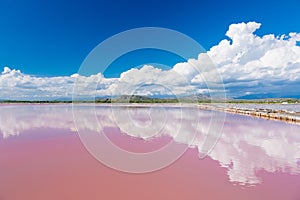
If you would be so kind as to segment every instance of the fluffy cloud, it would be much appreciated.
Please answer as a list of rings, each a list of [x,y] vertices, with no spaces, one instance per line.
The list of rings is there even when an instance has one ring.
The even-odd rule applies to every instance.
[[[86,90],[78,92],[83,96],[94,95],[102,95],[99,91],[107,89],[116,79],[105,79],[101,73],[87,77],[76,74],[69,76],[45,77],[37,77],[32,75],[28,75],[23,73],[18,70],[12,70],[5,66],[0,78],[0,99],[8,99],[19,100],[23,99],[38,100],[44,99],[51,100],[62,98],[72,98],[74,84],[76,83]],[[96,94],[94,93],[99,92]]]
[[[213,47],[208,51],[208,55],[212,58],[223,78],[226,88],[233,94],[245,94],[250,92],[255,93],[263,93],[272,89],[279,93],[285,90],[288,85],[300,84],[300,47],[296,45],[300,38],[300,33],[290,33],[287,37],[287,35],[276,36],[271,34],[260,37],[254,34],[255,31],[260,28],[261,24],[254,22],[248,22],[250,23],[231,24],[226,34],[230,39],[224,39],[217,45]],[[278,87],[278,83],[284,85],[283,87]]]
[[[254,22],[231,24],[226,34],[228,38],[221,41],[218,45],[214,46],[206,53],[202,53],[195,59],[191,59],[186,62],[176,64],[169,70],[162,70],[153,66],[146,65],[139,69],[134,68],[122,73],[119,78],[105,78],[102,74],[98,74],[87,77],[76,74],[71,76],[49,77],[38,77],[25,74],[17,70],[11,70],[6,66],[0,76],[0,99],[53,99],[73,96],[72,95],[74,83],[78,83],[75,92],[81,97],[92,95],[101,96],[126,94],[163,95],[183,95],[207,92],[214,93],[221,92],[224,85],[226,89],[227,96],[234,97],[250,94],[271,93],[281,94],[283,96],[299,95],[300,89],[300,47],[296,45],[300,40],[300,33],[290,33],[287,35],[276,36],[272,34],[261,36],[255,35],[255,31],[260,28],[261,24]],[[293,87],[293,91],[289,90]]]
[[[24,74],[18,70],[12,70],[7,67],[5,67],[0,77],[0,85],[1,89],[0,96],[3,99],[20,99],[32,97],[30,98],[35,99],[42,98],[46,99],[52,97],[65,96],[69,96],[72,90],[70,86],[72,83],[72,77],[37,77],[25,74]]]
[[[185,63],[176,64],[172,70],[162,70],[149,65],[145,65],[140,69],[131,69],[121,74],[121,75],[117,82],[116,82],[108,89],[115,95],[139,93],[139,94],[156,95],[180,95],[193,93],[197,88],[191,85],[191,81],[187,77],[188,74],[181,73],[176,71],[177,68],[181,68],[184,69],[190,66]],[[191,73],[192,70],[187,70],[186,69],[187,73]],[[177,67],[179,65],[182,67]]]

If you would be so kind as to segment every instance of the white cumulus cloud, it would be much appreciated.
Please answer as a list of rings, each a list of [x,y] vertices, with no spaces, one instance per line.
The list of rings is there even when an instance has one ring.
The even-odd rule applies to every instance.
[[[0,75],[0,99],[55,99],[59,98],[72,97],[74,83],[77,83],[76,94],[80,96],[102,96],[128,94],[161,95],[187,95],[206,92],[217,93],[222,91],[223,82],[226,90],[227,96],[232,97],[236,97],[251,94],[273,93],[285,96],[299,95],[300,89],[300,48],[297,44],[300,40],[300,33],[293,32],[286,35],[279,35],[269,34],[261,36],[256,35],[255,31],[261,27],[261,24],[256,22],[249,22],[247,23],[231,24],[226,33],[227,38],[221,41],[207,52],[199,54],[198,58],[190,59],[186,62],[176,64],[170,70],[163,70],[150,65],[144,65],[141,69],[133,68],[122,73],[119,78],[105,78],[101,73],[89,76],[83,76],[76,74],[69,76],[45,77],[39,77],[22,73],[21,71],[4,67],[3,71]]]
[[[220,74],[222,75],[225,85],[229,90],[229,92],[242,94],[251,91],[255,93],[265,92],[273,89],[276,92],[282,92],[287,86],[296,84],[299,85],[300,79],[300,47],[296,45],[300,40],[300,33],[291,33],[288,35],[275,36],[274,34],[270,34],[262,36],[258,36],[254,33],[262,24],[254,22],[231,24],[226,34],[230,39],[224,39],[217,45],[211,48],[208,52],[208,54],[217,66]],[[279,83],[283,85],[282,87],[278,87]],[[299,93],[299,88],[298,91],[293,93]],[[236,89],[240,90],[239,93]]]

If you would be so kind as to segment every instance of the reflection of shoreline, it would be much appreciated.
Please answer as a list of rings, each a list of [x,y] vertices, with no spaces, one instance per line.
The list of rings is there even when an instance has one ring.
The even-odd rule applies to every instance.
[[[235,107],[234,104],[219,104],[215,103],[211,104],[204,104],[178,103],[168,104],[170,103],[162,104],[142,104],[144,103],[138,104],[140,103],[136,104],[132,103],[134,104],[109,104],[113,106],[135,107],[153,107],[157,106],[164,107],[178,107],[178,108],[182,107],[201,108],[199,109],[211,110],[220,111],[230,113],[237,114],[254,117],[267,119],[271,120],[282,121],[289,123],[298,124],[300,125],[300,112],[291,111],[283,110],[267,109],[259,108],[253,109],[255,108],[246,108],[248,107],[243,108]],[[98,105],[102,105],[100,104],[95,104]]]
[[[240,109],[239,109],[230,108],[225,110],[226,112],[235,113],[239,114],[252,116],[261,118],[279,121],[282,121],[290,123],[299,124],[300,126],[300,113],[290,113],[290,112],[274,110],[270,111],[258,110]]]
[[[300,125],[300,112],[284,110],[274,109],[255,108],[251,108],[247,107],[247,104],[238,104],[241,105],[246,105],[244,106],[236,107],[235,104],[230,103],[226,104],[220,103],[211,103],[213,104],[207,103],[203,104],[187,103],[105,103],[83,102],[85,103],[80,102],[75,105],[82,105],[82,106],[86,105],[88,106],[93,105],[101,107],[101,106],[105,107],[109,106],[118,107],[134,107],[138,108],[159,107],[168,107],[177,108],[185,107],[198,108],[208,110],[215,110],[230,113],[248,116],[278,121]],[[62,103],[58,102],[59,103],[49,103],[45,102],[41,103],[17,103],[19,102],[13,103],[1,103],[0,101],[0,106],[11,106],[34,105],[69,105],[73,102]]]
[[[230,103],[226,104],[212,103],[213,104],[208,103],[204,104],[186,103],[103,103],[86,102],[82,103],[76,103],[76,105],[87,106],[96,105],[94,106],[105,107],[109,106],[116,107],[127,107],[138,108],[159,107],[182,108],[180,107],[189,108],[198,108],[206,110],[212,110],[248,116],[270,120],[281,121],[294,124],[300,125],[300,112],[273,109],[253,108],[248,108],[247,106],[243,107],[235,107],[236,104],[232,104]],[[0,106],[7,106],[38,105],[44,106],[55,105],[71,105],[71,102],[63,103],[49,103],[45,102],[41,103],[21,103],[17,102],[7,103],[0,102]],[[241,105],[248,105],[246,104],[238,104]]]
[[[225,104],[221,106],[216,105],[212,104],[213,105],[207,105],[205,106],[201,105],[200,107],[207,109],[216,110],[225,112],[230,113],[242,115],[254,117],[266,119],[270,120],[281,121],[289,123],[296,124],[300,125],[300,112],[273,109],[255,108],[239,107],[235,107],[234,104],[226,104],[226,106],[224,106]]]

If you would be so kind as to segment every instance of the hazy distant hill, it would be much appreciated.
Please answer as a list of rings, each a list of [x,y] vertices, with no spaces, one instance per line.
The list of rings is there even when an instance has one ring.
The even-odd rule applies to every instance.
[[[146,96],[138,95],[122,95],[120,96],[112,99],[115,101],[123,101],[121,102],[125,101],[126,102],[131,100],[132,101],[141,101],[150,100],[152,99]]]
[[[179,97],[172,96],[170,97],[156,97],[150,96],[152,97],[140,95],[123,95],[116,97],[109,98],[107,97],[100,97],[96,98],[96,102],[103,103],[113,102],[114,103],[158,103],[171,102],[169,103],[176,102],[188,102],[192,103],[201,102],[210,102],[211,100],[210,96],[201,94],[197,94],[199,95],[194,95]]]
[[[179,101],[175,98],[159,98],[151,97],[140,95],[120,95],[122,96],[111,98],[110,101],[114,103],[162,103],[167,102],[174,103]],[[106,99],[107,103],[109,100],[107,99]]]

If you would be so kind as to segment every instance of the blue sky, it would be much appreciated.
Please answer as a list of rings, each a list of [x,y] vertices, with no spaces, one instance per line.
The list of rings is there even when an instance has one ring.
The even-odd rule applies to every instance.
[[[0,5],[0,68],[7,66],[11,69],[16,69],[14,73],[18,74],[18,70],[23,74],[40,77],[47,77],[70,76],[76,73],[84,59],[93,48],[101,42],[113,35],[132,28],[152,26],[169,28],[186,34],[197,41],[208,51],[225,39],[232,41],[232,39],[225,35],[231,24],[254,21],[262,25],[255,28],[255,35],[262,37],[269,34],[279,36],[283,34],[287,35],[292,32],[300,33],[300,0],[274,1],[233,1],[218,1],[214,0],[208,1],[187,0],[183,1],[160,0],[142,1],[135,0],[105,1],[88,0],[84,1],[43,1],[1,0]],[[234,78],[236,74],[227,73],[226,66],[221,66],[227,84],[228,92],[235,96],[251,95],[257,93],[253,88],[257,89],[263,85],[265,92],[271,88],[278,88],[275,93],[282,93],[282,96],[293,96],[299,94],[299,89],[288,94],[286,90],[290,85],[300,87],[298,78],[288,75],[281,79],[271,80],[272,83],[256,80],[253,76],[245,77],[238,81]],[[160,62],[169,66],[170,68],[179,62],[183,62],[182,58],[169,54],[160,54],[156,51],[147,51],[145,52],[137,52],[133,55],[117,60],[104,74],[106,78],[117,78],[122,72],[130,70],[131,66],[135,66],[143,63]],[[240,94],[236,94],[240,87],[245,87],[242,82],[252,83],[251,87]],[[291,69],[299,69],[297,59],[292,62],[286,60],[286,63],[293,63]],[[283,88],[278,86],[290,81],[289,78],[293,81]],[[221,65],[224,61],[216,60]],[[213,54],[221,51],[210,51]],[[232,82],[238,83],[231,87]],[[141,58],[138,62],[135,57]],[[265,63],[271,63],[265,59]],[[288,47],[282,45],[283,49]],[[148,57],[143,57],[143,53]],[[3,82],[8,86],[8,82]],[[5,94],[0,94],[0,98]]]
[[[98,43],[115,34],[128,29],[147,26],[154,26],[170,28],[186,34],[198,41],[204,48],[208,49],[223,39],[228,26],[232,23],[254,21],[260,22],[264,26],[257,32],[258,36],[267,33],[282,34],[300,30],[300,0],[276,1],[218,1],[214,0],[208,1],[195,0],[173,1],[168,0],[164,1],[157,0],[145,1],[132,0],[108,1],[91,0],[81,1],[73,1],[55,0],[51,1],[17,0],[1,0],[0,5],[0,25],[1,29],[0,46],[0,67],[7,66],[18,69],[25,73],[39,75],[53,76],[60,75],[68,75],[76,73],[81,63],[86,56]]]

